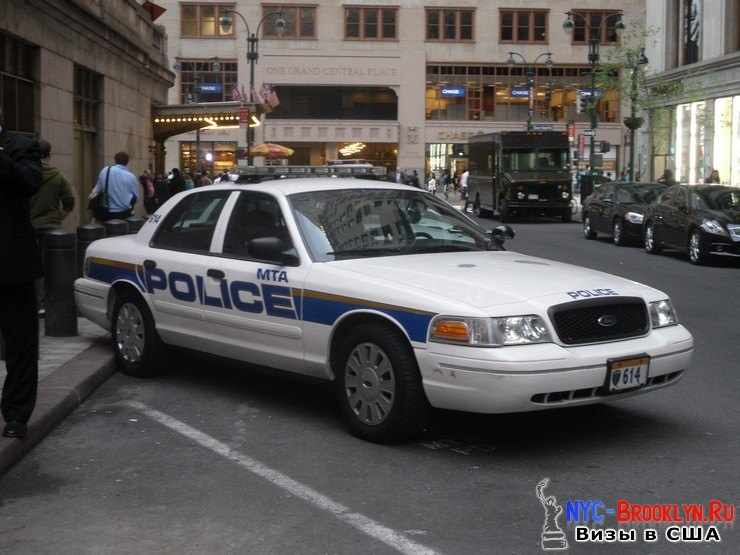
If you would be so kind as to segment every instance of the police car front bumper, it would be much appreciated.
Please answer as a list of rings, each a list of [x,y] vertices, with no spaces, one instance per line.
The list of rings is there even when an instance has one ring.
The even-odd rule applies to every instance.
[[[610,401],[644,393],[677,383],[689,366],[693,355],[693,337],[682,325],[653,330],[645,337],[615,342],[571,347],[564,347],[553,343],[497,348],[477,348],[431,343],[424,349],[419,348],[415,350],[427,396],[433,407],[479,413],[500,413],[529,411]],[[607,360],[646,354],[651,357],[647,384],[641,388],[614,394],[605,391]]]
[[[110,287],[108,283],[97,281],[84,278],[76,279],[74,286],[76,306],[80,315],[94,322],[107,330],[110,330],[110,322],[108,318],[108,298]]]

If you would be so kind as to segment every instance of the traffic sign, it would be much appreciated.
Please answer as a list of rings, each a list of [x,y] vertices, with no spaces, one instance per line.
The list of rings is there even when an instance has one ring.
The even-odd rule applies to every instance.
[[[239,111],[239,118],[240,124],[248,124],[249,122],[250,111],[248,107],[242,106]]]
[[[586,129],[581,133],[585,136],[590,136],[588,137],[595,136],[595,130],[593,129]]]
[[[529,87],[523,86],[515,86],[511,88],[511,97],[516,98],[528,98],[530,93]]]

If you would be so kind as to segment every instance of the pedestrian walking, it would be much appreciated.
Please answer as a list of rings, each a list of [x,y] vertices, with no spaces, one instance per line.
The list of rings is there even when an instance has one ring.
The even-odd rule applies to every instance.
[[[208,175],[206,171],[202,171],[198,179],[198,181],[197,186],[201,187],[203,186],[207,186],[212,184],[212,181]]]
[[[173,168],[171,172],[168,177],[168,181],[169,189],[170,196],[173,196],[181,192],[186,190],[186,186],[185,181],[178,168]]]
[[[427,182],[427,191],[431,193],[432,193],[432,195],[436,196],[437,186],[437,181],[434,174],[435,173],[431,173],[429,178]]]
[[[417,188],[421,188],[421,185],[418,173],[418,171],[414,169],[410,180],[410,185],[411,185]]]
[[[66,216],[74,209],[75,199],[71,185],[59,169],[50,165],[49,161],[52,147],[48,141],[40,140],[39,146],[42,163],[42,178],[41,187],[31,199],[30,204],[30,210],[32,225],[36,229],[57,227],[61,225]]]
[[[710,184],[720,184],[721,182],[719,171],[715,169],[712,169],[710,173],[705,180],[705,183]]]
[[[163,174],[158,174],[154,179],[155,200],[155,204],[157,209],[165,203],[169,199],[171,195],[169,189],[169,184],[167,180]]]
[[[75,198],[70,184],[60,170],[50,165],[49,161],[52,148],[49,142],[41,139],[39,146],[42,163],[42,185],[30,201],[30,208],[31,220],[39,247],[42,250],[44,236],[49,230],[59,227],[68,214],[75,208]],[[36,281],[36,287],[39,316],[43,317],[45,313],[44,302],[44,279],[40,276]]]
[[[139,182],[142,189],[144,206],[147,214],[151,214],[155,212],[157,208],[156,195],[154,183],[154,179],[152,177],[151,172],[147,167],[139,178]]]
[[[3,114],[0,107],[0,264],[4,270],[0,275],[0,331],[4,341],[7,372],[0,402],[0,410],[6,423],[3,432],[4,437],[22,438],[26,435],[27,423],[35,406],[37,393],[39,336],[35,280],[43,275],[42,263],[31,220],[30,209],[30,199],[42,185],[42,172],[39,144],[26,136],[8,132],[5,128]]]
[[[460,183],[461,199],[466,200],[468,197],[468,186],[469,170],[466,169],[462,174],[460,178]]]
[[[131,216],[137,197],[139,183],[136,177],[128,170],[129,155],[125,152],[117,152],[114,157],[115,164],[105,167],[100,173],[91,195],[92,208],[96,219],[100,221],[107,221],[113,219],[125,219]]]
[[[444,195],[445,200],[449,200],[448,194],[450,186],[450,176],[449,171],[445,170],[442,175],[441,180],[441,185],[442,191]]]
[[[190,173],[186,173],[184,176],[185,188],[186,190],[190,190],[194,188],[194,181],[193,177]]]
[[[659,183],[663,183],[669,186],[677,184],[673,171],[670,169],[665,169],[663,175],[656,181]]]

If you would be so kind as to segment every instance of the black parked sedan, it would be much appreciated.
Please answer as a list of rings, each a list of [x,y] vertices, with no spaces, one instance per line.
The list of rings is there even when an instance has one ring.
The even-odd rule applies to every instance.
[[[666,189],[666,185],[657,183],[633,183],[615,182],[605,184],[588,197],[583,207],[582,219],[584,236],[588,239],[595,239],[598,233],[611,234],[614,244],[622,246],[631,240],[637,241],[642,238],[643,220],[647,205],[655,200]]]
[[[670,247],[687,251],[691,262],[695,264],[706,264],[712,255],[740,256],[740,189],[726,186],[712,185],[689,186],[685,185],[674,185],[664,191],[655,203],[650,206],[645,216],[645,229],[644,242],[645,250],[650,253],[658,253],[662,247]]]

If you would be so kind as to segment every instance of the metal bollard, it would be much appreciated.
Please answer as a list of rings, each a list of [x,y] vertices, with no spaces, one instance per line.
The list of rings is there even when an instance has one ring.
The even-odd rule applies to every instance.
[[[83,273],[84,264],[87,247],[94,241],[105,237],[105,229],[103,226],[96,224],[85,224],[77,228],[77,277],[81,277]]]
[[[66,232],[62,230],[54,230],[46,234],[44,254],[46,316],[45,314],[45,335],[55,337],[66,337],[78,335],[77,320],[77,313],[74,298],[74,282],[76,275],[76,263],[75,234]]]
[[[124,220],[117,219],[113,219],[103,223],[106,231],[106,237],[122,236],[128,234],[128,223]]]
[[[132,216],[126,219],[128,223],[129,234],[136,234],[146,222],[146,219],[136,216]]]

